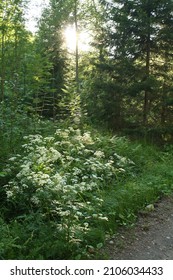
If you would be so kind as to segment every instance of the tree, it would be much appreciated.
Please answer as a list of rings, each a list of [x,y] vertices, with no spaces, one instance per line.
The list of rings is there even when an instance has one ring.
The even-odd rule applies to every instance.
[[[102,57],[102,63],[97,64],[97,69],[101,69],[103,80],[108,77],[106,88],[104,83],[99,83],[102,88],[102,99],[101,103],[106,115],[110,117],[109,124],[113,127],[122,127],[123,122],[131,121],[145,125],[153,125],[155,121],[158,117],[156,113],[156,108],[163,97],[163,86],[160,81],[161,73],[163,69],[160,64],[159,59],[164,60],[164,66],[168,65],[165,59],[165,49],[170,58],[172,51],[172,36],[170,30],[172,23],[172,16],[173,4],[171,0],[167,1],[133,0],[134,1],[118,0],[108,1],[102,0],[100,2],[104,10],[105,23],[103,24],[104,28],[104,35],[102,41],[102,47],[105,51]]]
[[[28,88],[26,76],[26,68],[27,62],[26,60],[27,56],[26,52],[30,53],[29,52],[31,44],[29,37],[29,33],[25,30],[23,12],[23,0],[6,0],[0,2],[0,43],[1,41],[0,50],[0,78],[1,82],[0,93],[0,121],[2,136],[1,136],[5,144],[10,147],[15,146],[15,141],[17,141],[17,136],[14,137],[14,132],[21,136],[21,130],[19,129],[21,122],[25,123],[26,119],[24,116],[27,113],[24,109],[25,105],[23,101],[24,101],[25,97],[24,95],[28,93]]]
[[[61,74],[62,81],[54,79],[54,84],[56,88],[59,84],[59,94],[60,98],[59,103],[63,109],[67,114],[71,112],[73,120],[75,116],[80,117],[81,113],[80,100],[80,86],[81,82],[80,77],[80,67],[81,51],[79,48],[79,34],[82,27],[84,21],[83,17],[85,8],[84,5],[86,3],[76,0],[71,0],[59,1],[51,0],[50,3],[50,7],[46,9],[42,16],[39,29],[37,41],[39,41],[39,45],[42,49],[44,54],[43,57],[47,56],[48,60],[52,65],[54,69],[57,68],[57,70],[53,72],[58,74],[62,73]],[[74,26],[75,30],[76,45],[73,53],[69,53],[69,50],[65,48],[64,39],[64,35],[65,29],[69,26]],[[50,49],[52,49],[52,54],[54,54],[54,59],[50,53]],[[66,105],[66,111],[63,105],[64,102]],[[53,50],[55,44],[57,50]]]
[[[58,1],[52,0],[49,7],[44,10],[41,19],[39,23],[39,30],[36,37],[36,52],[39,53],[43,61],[43,70],[41,79],[44,83],[40,83],[40,89],[38,94],[38,98],[42,105],[42,112],[44,116],[51,117],[55,119],[63,116],[66,112],[62,112],[63,106],[61,106],[63,101],[63,97],[64,93],[62,89],[64,85],[64,79],[66,71],[66,54],[63,47],[63,37],[62,30],[64,26],[66,19],[70,12],[66,10],[66,6],[68,1],[65,1],[63,6],[62,1]]]

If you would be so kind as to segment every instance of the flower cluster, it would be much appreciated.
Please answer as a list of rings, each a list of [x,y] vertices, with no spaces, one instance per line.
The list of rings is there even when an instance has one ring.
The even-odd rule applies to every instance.
[[[108,219],[101,212],[101,207],[103,201],[100,190],[107,185],[110,180],[116,181],[117,174],[125,172],[125,166],[128,160],[116,154],[112,157],[107,157],[103,151],[95,148],[98,140],[92,138],[90,132],[81,133],[79,129],[76,130],[71,127],[64,130],[58,129],[53,137],[43,137],[40,135],[30,135],[24,138],[26,142],[23,146],[24,154],[14,157],[10,159],[11,164],[7,169],[15,170],[15,177],[5,186],[8,200],[14,203],[19,204],[26,201],[27,206],[32,207],[32,209],[40,210],[45,215],[57,220],[59,230],[67,230],[70,240],[75,239],[77,232],[87,231],[94,220],[106,221]]]

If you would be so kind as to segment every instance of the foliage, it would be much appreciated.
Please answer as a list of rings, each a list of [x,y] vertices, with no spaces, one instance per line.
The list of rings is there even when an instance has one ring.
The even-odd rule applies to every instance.
[[[107,217],[102,214],[101,209],[102,202],[101,189],[111,181],[124,173],[127,166],[134,165],[129,160],[116,154],[114,155],[115,161],[100,150],[94,150],[95,145],[94,141],[91,137],[89,132],[81,134],[80,130],[76,130],[70,128],[63,131],[59,128],[53,137],[48,137],[44,138],[40,135],[31,135],[26,138],[27,143],[23,145],[24,150],[24,154],[10,158],[10,163],[4,171],[10,173],[15,178],[10,180],[5,187],[8,201],[8,208],[12,207],[10,216],[15,212],[20,214],[38,211],[48,221],[54,221],[59,232],[63,232],[65,236],[66,242],[72,242],[83,243],[85,240],[80,238],[87,233],[93,225],[107,220]]]
[[[49,6],[44,10],[38,25],[39,31],[34,35],[25,30],[23,14],[24,0],[5,0],[0,5],[0,165],[0,203],[1,207],[0,226],[0,259],[72,259],[97,258],[99,249],[103,246],[107,234],[112,234],[117,227],[133,225],[139,210],[156,201],[164,194],[168,195],[173,192],[172,174],[173,155],[171,143],[172,139],[172,35],[172,1],[153,1],[135,0],[131,1],[107,0],[93,1],[63,0],[59,1],[51,0]],[[93,39],[90,51],[85,54],[81,51],[70,55],[64,44],[64,29],[76,23],[77,31],[87,29]],[[127,132],[134,139],[144,138],[143,142],[130,141],[127,137],[114,135],[104,131],[98,132],[98,128],[105,124],[110,128]],[[167,146],[162,151],[157,147],[146,144],[149,137],[153,144],[166,142]],[[86,123],[97,124],[96,128],[87,127]],[[67,125],[61,120],[66,120]]]
[[[64,44],[62,31],[64,24],[65,19],[68,15],[68,11],[64,10],[66,3],[64,3],[64,8],[61,2],[51,1],[50,6],[46,7],[43,11],[41,18],[39,21],[39,29],[35,38],[35,52],[37,55],[37,62],[41,61],[40,62],[41,69],[40,70],[40,74],[38,77],[38,88],[37,92],[38,108],[38,112],[43,116],[49,117],[55,119],[53,120],[64,118],[68,115],[68,110],[63,106],[65,93],[61,90],[64,86],[65,80],[64,76],[67,71],[66,54],[63,44]],[[68,107],[68,102],[66,100],[67,104]]]
[[[152,127],[169,125],[172,121],[172,108],[169,101],[172,97],[172,42],[172,36],[170,30],[172,23],[172,1],[145,1],[141,0],[127,1],[110,1],[104,0],[100,2],[103,9],[99,11],[102,18],[102,30],[98,30],[94,43],[96,50],[95,59],[91,58],[89,71],[86,70],[88,77],[86,80],[83,98],[89,116],[92,121],[105,122],[113,129],[122,129],[123,127],[142,126]]]
[[[157,199],[164,193],[169,193],[172,189],[171,178],[172,174],[166,166],[168,160],[172,162],[170,153],[162,154],[153,148],[146,148],[143,157],[143,147],[129,142],[125,137],[112,137],[108,135],[99,134],[96,130],[83,132],[72,127],[65,129],[57,129],[53,136],[44,137],[39,134],[31,135],[24,137],[23,152],[10,158],[2,174],[4,183],[2,203],[4,216],[1,225],[3,234],[1,238],[1,244],[2,258],[46,259],[85,258],[93,258],[105,240],[105,234],[113,232],[118,225],[127,225],[134,222],[138,210]],[[157,167],[152,167],[154,162]]]

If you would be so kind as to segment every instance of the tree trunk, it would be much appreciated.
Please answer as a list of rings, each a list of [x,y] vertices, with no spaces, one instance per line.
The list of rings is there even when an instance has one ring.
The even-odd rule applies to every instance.
[[[1,101],[5,100],[4,99],[4,91],[5,75],[5,60],[4,62],[5,55],[4,48],[5,48],[4,44],[5,46],[5,36],[4,32],[5,33],[3,29],[2,31],[1,47]]]
[[[150,4],[148,0],[147,9],[147,20],[148,24],[147,29],[146,49],[146,62],[145,73],[146,87],[144,95],[144,99],[143,116],[143,125],[146,126],[148,122],[149,104],[149,99],[150,93],[148,89],[147,83],[150,75],[150,64],[151,46],[151,36],[150,29],[151,21],[151,17]]]
[[[79,40],[78,35],[79,37],[78,30],[78,25],[77,10],[77,0],[75,0],[75,8],[74,13],[75,23],[76,39],[76,45],[75,56],[76,72],[75,71],[76,75],[75,73],[76,87],[77,93],[79,93]]]

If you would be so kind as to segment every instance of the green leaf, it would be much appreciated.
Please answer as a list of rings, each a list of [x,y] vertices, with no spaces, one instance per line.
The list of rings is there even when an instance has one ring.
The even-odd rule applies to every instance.
[[[6,172],[0,172],[0,177],[4,177],[8,175],[7,174]]]

